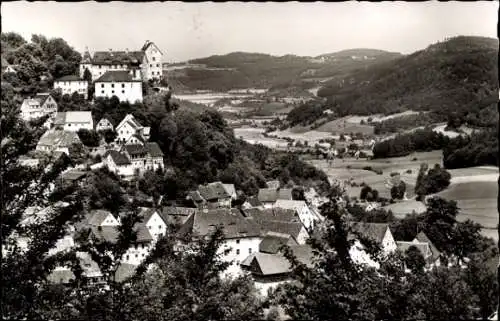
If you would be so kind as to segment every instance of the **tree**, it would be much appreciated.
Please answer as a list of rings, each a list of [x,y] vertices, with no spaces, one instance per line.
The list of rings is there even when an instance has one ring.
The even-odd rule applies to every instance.
[[[109,129],[105,129],[107,130],[99,131],[99,133],[104,139],[107,144],[114,142],[117,136],[118,135],[116,131]]]
[[[83,129],[79,129],[77,133],[81,141],[85,146],[92,147],[98,147],[100,142],[100,137],[98,133],[94,130],[90,130],[81,128]]]
[[[418,248],[414,246],[410,246],[405,252],[404,254],[405,254],[404,260],[407,267],[409,269],[414,273],[419,274],[423,273],[426,263],[424,258],[422,254]]]
[[[403,199],[406,192],[406,186],[405,182],[401,180],[397,185],[392,186],[390,191],[391,193],[391,198],[394,199]]]
[[[304,189],[301,187],[297,187],[299,188],[293,188],[292,191],[292,199],[295,200],[301,200],[305,201]]]

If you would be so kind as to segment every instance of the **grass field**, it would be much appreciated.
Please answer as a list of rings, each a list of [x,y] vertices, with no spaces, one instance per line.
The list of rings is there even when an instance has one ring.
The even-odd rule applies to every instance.
[[[325,132],[339,134],[361,133],[365,135],[374,135],[374,126],[368,125],[363,125],[350,122],[347,121],[348,118],[340,118],[326,123],[317,128],[316,130],[321,132]]]

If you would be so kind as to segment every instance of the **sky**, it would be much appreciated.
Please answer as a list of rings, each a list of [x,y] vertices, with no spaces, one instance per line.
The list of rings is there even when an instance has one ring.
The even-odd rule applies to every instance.
[[[301,3],[297,2],[280,3],[276,2],[258,3],[230,2],[223,3],[203,2],[196,3],[168,2],[129,3],[125,2],[36,2],[19,1],[1,3],[1,22],[2,32],[14,31],[29,40],[32,34],[42,34],[49,38],[61,37],[77,50],[82,52],[87,46],[91,52],[102,50],[139,50],[147,39],[155,42],[164,53],[164,62],[175,62],[237,51],[266,53],[276,55],[294,54],[304,56],[312,56],[355,48],[372,48],[408,54],[424,48],[447,37],[462,35],[497,37],[498,1],[452,2],[429,1],[425,2],[362,2],[352,1],[332,3],[324,2]]]

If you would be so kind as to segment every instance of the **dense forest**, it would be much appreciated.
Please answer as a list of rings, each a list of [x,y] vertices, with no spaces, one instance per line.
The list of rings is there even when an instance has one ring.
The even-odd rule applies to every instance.
[[[342,79],[334,79],[318,92],[319,96],[327,98],[324,109],[331,109],[340,116],[352,114],[359,115],[390,114],[408,110],[435,112],[441,119],[455,113],[462,123],[474,126],[495,126],[492,117],[496,112],[496,105],[498,98],[498,39],[459,36],[430,46],[425,49],[389,62],[380,63],[352,73]],[[319,117],[314,114],[307,122],[312,123]],[[306,105],[303,109],[316,107]]]
[[[348,51],[323,55],[316,57],[305,57],[293,55],[277,56],[258,53],[236,52],[224,55],[216,55],[192,60],[188,62],[199,66],[173,70],[168,73],[169,83],[179,84],[182,89],[201,89],[219,91],[224,91],[237,88],[282,88],[295,87],[305,90],[315,85],[316,80],[328,77],[338,77],[359,69],[359,70],[379,62],[393,60],[401,55],[380,50],[364,49],[353,49]],[[352,56],[361,58],[353,60]]]

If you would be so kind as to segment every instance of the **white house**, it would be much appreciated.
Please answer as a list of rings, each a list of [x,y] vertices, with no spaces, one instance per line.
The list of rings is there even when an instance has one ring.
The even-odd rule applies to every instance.
[[[80,65],[80,77],[83,77],[85,70],[89,71],[93,80],[97,79],[103,75],[108,71],[128,71],[133,70],[135,79],[141,79],[144,81],[156,79],[160,79],[163,77],[162,66],[162,60],[163,54],[157,46],[152,42],[147,40],[140,51],[130,51],[127,49],[124,51],[115,51],[111,49],[107,51],[96,51],[92,56],[87,48],[84,53],[82,61]]]
[[[65,153],[69,155],[71,147],[75,144],[82,145],[81,141],[78,135],[74,132],[70,132],[54,129],[52,129],[45,132],[41,137],[37,145],[35,150],[48,153],[61,152]]]
[[[273,206],[280,208],[296,210],[302,223],[307,229],[314,229],[314,223],[321,220],[314,212],[310,210],[309,206],[307,205],[305,201],[289,200],[278,199]]]
[[[397,244],[394,239],[388,224],[384,223],[374,223],[356,222],[351,224],[352,230],[367,238],[368,238],[378,243],[381,247],[383,254],[387,255],[397,250]],[[357,236],[351,233],[348,238],[356,240],[350,250],[350,254],[353,261],[359,264],[366,264],[370,266],[378,268],[379,264],[372,259],[364,250],[364,246]]]
[[[86,100],[88,97],[88,82],[82,79],[78,76],[73,75],[69,75],[58,79],[54,81],[54,89],[60,89],[63,95],[68,94],[66,95],[71,95],[76,92],[77,93],[84,96]]]
[[[127,114],[121,122],[116,127],[117,136],[116,140],[117,142],[125,144],[125,143],[136,144],[140,143],[141,137],[143,141],[148,141],[149,137],[150,128],[142,126],[135,118],[132,114]],[[134,138],[133,136],[138,136]]]
[[[87,216],[87,224],[91,225],[92,226],[118,226],[120,225],[119,221],[111,212],[104,210],[92,210]]]
[[[131,163],[133,168],[139,170],[141,172],[148,170],[156,170],[160,168],[163,169],[164,167],[163,157],[163,153],[157,143],[153,142],[148,142],[143,145],[137,144],[131,144],[122,146],[120,151],[126,155],[128,159]]]
[[[48,115],[53,116],[57,113],[57,103],[49,93],[39,93],[32,98],[24,99],[20,109],[22,119],[27,121]]]
[[[106,118],[102,118],[97,124],[96,127],[96,131],[113,130],[114,130],[114,128],[111,122]]]
[[[131,162],[124,153],[119,152],[115,150],[108,150],[105,154],[102,160],[103,165],[108,167],[109,170],[122,177],[130,177],[134,175],[134,168]]]
[[[17,72],[13,66],[12,65],[8,65],[4,68],[3,73],[15,73],[13,74],[17,73]]]
[[[186,229],[192,231],[193,235],[200,237],[208,237],[214,230],[218,224],[222,227],[224,234],[224,241],[218,250],[222,260],[226,262],[231,262],[232,264],[224,274],[226,275],[230,274],[234,275],[241,274],[240,263],[251,254],[259,251],[259,245],[262,240],[259,226],[253,222],[245,219],[237,209],[219,208],[215,209],[208,209],[196,211],[192,220],[188,220],[186,224],[191,225]],[[225,253],[226,249],[230,251]]]
[[[110,97],[116,96],[121,101],[127,101],[131,103],[142,102],[143,98],[142,93],[142,81],[134,76],[132,71],[117,70],[119,71],[107,71],[95,81],[95,90],[94,94],[96,98],[103,97],[112,98]]]
[[[94,130],[92,115],[90,111],[69,111],[67,112],[58,112],[52,125],[57,128],[61,128],[66,131],[70,131],[75,132],[79,131],[81,129]]]

